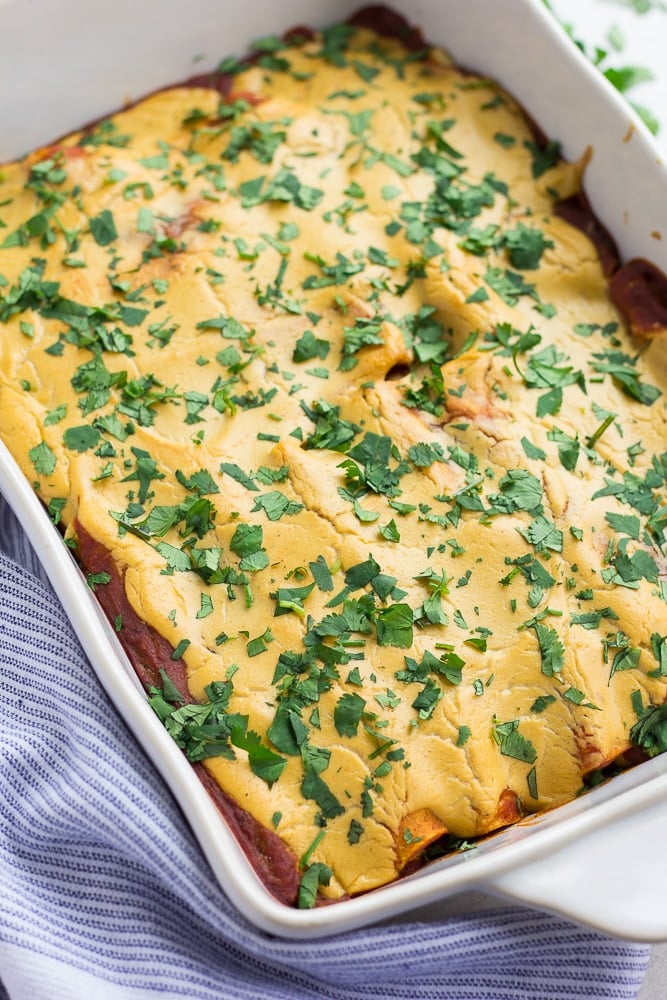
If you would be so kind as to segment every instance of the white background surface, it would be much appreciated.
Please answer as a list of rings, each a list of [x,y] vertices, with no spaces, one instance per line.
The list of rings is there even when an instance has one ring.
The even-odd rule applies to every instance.
[[[640,66],[650,68],[655,76],[653,81],[639,84],[628,93],[631,99],[649,108],[662,125],[656,139],[667,164],[667,2],[661,10],[659,4],[647,14],[636,14],[631,2],[619,0],[552,0],[553,8],[562,20],[572,25],[576,37],[586,43],[591,53],[596,45],[610,52],[603,65],[618,68],[629,66]],[[667,944],[653,946],[651,965],[638,1000],[667,1000]],[[607,40],[611,28],[618,28],[624,44],[621,52],[615,52]],[[664,225],[667,220],[667,204],[662,219],[655,221]]]

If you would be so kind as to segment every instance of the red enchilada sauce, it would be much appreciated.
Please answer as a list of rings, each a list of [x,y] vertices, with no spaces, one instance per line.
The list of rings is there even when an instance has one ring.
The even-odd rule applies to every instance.
[[[79,559],[87,573],[108,575],[109,582],[97,588],[96,596],[110,622],[121,621],[123,646],[144,688],[161,688],[160,670],[164,670],[181,695],[184,703],[192,703],[193,699],[188,689],[185,664],[182,659],[173,660],[171,644],[137,616],[126,595],[123,578],[110,553],[87,533],[78,521],[76,525]],[[200,763],[193,763],[193,769],[220,811],[229,827],[263,883],[278,900],[288,905],[295,905],[300,881],[297,859],[276,834],[263,826],[219,786]]]

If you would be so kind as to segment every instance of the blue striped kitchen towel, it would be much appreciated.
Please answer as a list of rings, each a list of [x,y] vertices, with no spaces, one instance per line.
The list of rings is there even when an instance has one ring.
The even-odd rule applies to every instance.
[[[496,908],[445,919],[395,923],[308,943],[283,941],[254,929],[236,910],[218,886],[170,794],[102,691],[12,515],[5,507],[0,509],[0,908],[0,996],[14,1000],[145,1000],[155,996],[196,1000],[311,1000],[413,1000],[571,1000],[637,997],[648,961],[648,947],[612,940],[549,915],[517,908]]]

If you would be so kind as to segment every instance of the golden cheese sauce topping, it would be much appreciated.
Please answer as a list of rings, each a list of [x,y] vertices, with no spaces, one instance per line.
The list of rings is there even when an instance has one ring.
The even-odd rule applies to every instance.
[[[292,848],[304,872],[302,904],[312,903],[316,889],[333,898],[386,884],[443,834],[449,847],[576,796],[585,779],[636,744],[657,751],[667,675],[665,541],[665,339],[635,342],[611,301],[596,253],[588,238],[555,215],[555,203],[579,190],[581,167],[561,162],[555,143],[540,147],[516,104],[491,81],[460,72],[437,48],[415,53],[368,30],[339,25],[304,41],[264,39],[254,62],[238,69],[227,97],[206,87],[169,89],[2,170],[0,203],[0,434],[53,516],[73,539],[76,523],[113,554],[135,614],[168,640],[186,668],[193,705],[182,706],[168,680],[152,701],[172,734],[242,806]]]

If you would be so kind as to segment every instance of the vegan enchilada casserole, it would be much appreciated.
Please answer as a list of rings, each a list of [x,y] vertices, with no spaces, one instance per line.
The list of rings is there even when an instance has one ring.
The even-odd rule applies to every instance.
[[[611,242],[580,196],[585,162],[566,164],[496,83],[461,70],[414,31],[377,13],[318,32],[302,29],[260,40],[250,60],[225,62],[218,73],[161,92],[0,170],[0,434],[71,546],[168,730],[187,754],[271,891],[299,906],[365,892],[525,815],[569,801],[606,769],[662,750],[666,743],[667,614],[664,558],[666,375],[661,276],[643,261],[620,267]]]

